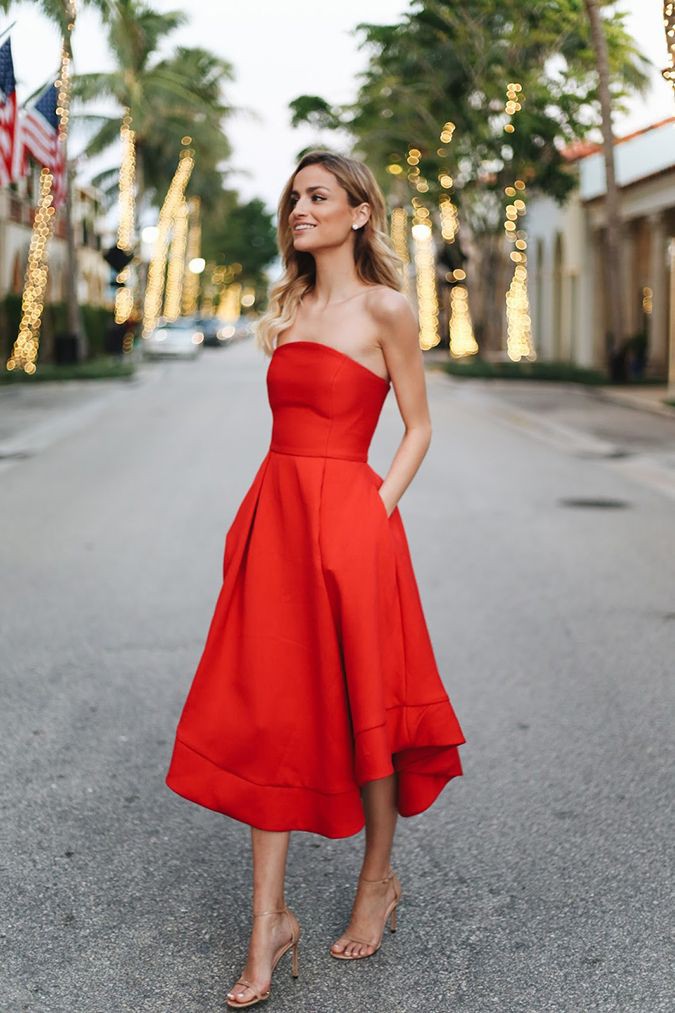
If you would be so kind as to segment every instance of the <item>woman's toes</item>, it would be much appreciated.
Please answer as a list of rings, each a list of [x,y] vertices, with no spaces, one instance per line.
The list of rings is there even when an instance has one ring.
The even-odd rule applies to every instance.
[[[252,991],[247,986],[239,989],[228,992],[227,997],[237,1003],[241,1003],[245,1001],[247,992]]]

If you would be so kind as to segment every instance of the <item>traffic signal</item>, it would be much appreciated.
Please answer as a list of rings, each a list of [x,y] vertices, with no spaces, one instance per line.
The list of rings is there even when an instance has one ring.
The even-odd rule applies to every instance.
[[[115,245],[103,254],[104,259],[114,270],[118,274],[132,261],[134,254],[123,249]]]

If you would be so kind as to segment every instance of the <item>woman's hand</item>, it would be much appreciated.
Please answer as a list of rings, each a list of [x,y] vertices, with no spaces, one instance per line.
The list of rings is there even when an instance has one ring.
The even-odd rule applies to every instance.
[[[386,498],[381,493],[379,488],[378,490],[378,494],[382,500],[384,504],[386,513],[388,518],[389,518],[395,509],[395,505],[392,507],[389,506]]]

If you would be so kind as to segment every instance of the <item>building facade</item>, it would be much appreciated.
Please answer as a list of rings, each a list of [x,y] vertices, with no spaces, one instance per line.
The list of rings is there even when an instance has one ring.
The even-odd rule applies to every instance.
[[[39,196],[39,168],[33,165],[28,174],[16,186],[0,189],[0,301],[10,294],[20,295],[23,287],[36,204]],[[72,213],[78,261],[78,301],[82,304],[97,306],[107,305],[109,293],[108,284],[110,271],[102,256],[101,220],[102,216],[100,195],[94,188],[75,185],[73,192],[73,206]],[[45,303],[62,303],[66,297],[67,251],[63,208],[55,216],[54,230],[48,245],[48,279]]]
[[[563,207],[547,197],[534,198],[528,204],[527,227],[529,243],[529,293],[535,343],[539,358],[605,369],[608,361],[607,336],[610,330],[603,262],[606,188],[603,156],[597,145],[585,145],[569,152],[579,185]],[[646,375],[675,381],[675,117],[616,141],[615,160],[622,212],[622,251],[624,338],[646,338]]]

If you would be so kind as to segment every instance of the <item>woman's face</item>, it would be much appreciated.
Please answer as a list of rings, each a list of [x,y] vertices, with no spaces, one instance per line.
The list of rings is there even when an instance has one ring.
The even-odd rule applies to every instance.
[[[362,226],[369,217],[369,206],[366,202],[353,208],[349,203],[347,194],[334,175],[320,163],[305,167],[296,173],[290,198],[289,226],[292,232],[295,250],[310,252],[320,249],[342,245],[353,232],[352,225]]]

